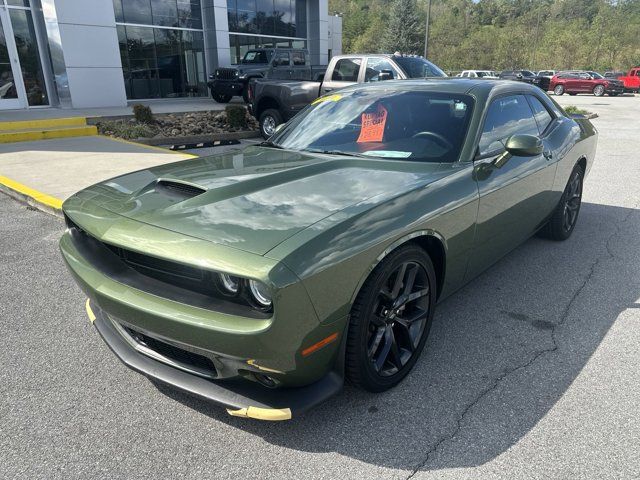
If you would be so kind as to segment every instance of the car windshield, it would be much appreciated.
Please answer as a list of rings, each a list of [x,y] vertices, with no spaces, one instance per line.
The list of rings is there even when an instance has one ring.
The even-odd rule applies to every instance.
[[[600,74],[597,72],[586,72],[590,75],[595,79],[603,79],[604,77]]]
[[[243,58],[241,64],[265,64],[269,62],[268,56],[266,51],[262,50],[258,50],[254,51],[248,51]]]
[[[458,159],[465,139],[474,104],[473,98],[468,95],[417,90],[377,89],[369,88],[338,93],[319,98],[297,116],[270,140],[272,145],[294,150],[359,157],[394,159],[435,162],[452,162]]]
[[[447,77],[446,73],[434,64],[423,58],[419,57],[413,57],[393,56],[394,60],[398,63],[405,73],[408,78],[442,77]]]

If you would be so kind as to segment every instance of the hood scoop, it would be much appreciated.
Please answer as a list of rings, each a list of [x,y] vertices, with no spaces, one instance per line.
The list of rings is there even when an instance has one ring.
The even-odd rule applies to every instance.
[[[182,200],[192,198],[206,192],[206,189],[192,184],[169,180],[161,180],[156,181],[154,188],[156,192],[169,196],[182,199]]]

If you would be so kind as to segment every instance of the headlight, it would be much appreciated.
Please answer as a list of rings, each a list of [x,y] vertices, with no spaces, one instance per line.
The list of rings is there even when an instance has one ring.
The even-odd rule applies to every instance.
[[[266,308],[271,307],[272,303],[271,293],[269,291],[266,285],[260,282],[252,280],[249,280],[249,285],[252,297],[260,306]]]
[[[220,272],[219,277],[219,281],[223,291],[229,294],[236,294],[239,292],[240,284],[240,278],[226,274]]]

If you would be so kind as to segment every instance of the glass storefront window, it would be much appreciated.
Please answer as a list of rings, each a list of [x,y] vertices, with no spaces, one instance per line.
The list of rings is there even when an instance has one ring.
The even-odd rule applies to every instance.
[[[18,96],[16,86],[9,55],[7,45],[7,43],[1,22],[0,22],[0,100],[18,99]]]
[[[202,29],[202,24],[200,0],[113,0],[116,23],[126,23],[187,28]]]
[[[302,38],[306,37],[306,0],[227,0],[227,6],[230,32],[247,33],[256,33],[264,35],[271,35]]]
[[[198,96],[207,94],[203,34],[199,31],[194,31],[124,25],[117,25],[119,42],[127,95],[129,99],[144,98]]]
[[[14,9],[9,9],[9,14],[16,44],[24,85],[26,91],[27,101],[30,106],[48,105],[49,103],[35,31],[33,22],[30,10]]]
[[[250,50],[262,48],[298,48],[302,49],[306,48],[307,44],[306,40],[299,40],[275,38],[256,36],[240,35],[230,34],[229,39],[230,43],[231,59],[231,64],[239,64],[244,55]]]

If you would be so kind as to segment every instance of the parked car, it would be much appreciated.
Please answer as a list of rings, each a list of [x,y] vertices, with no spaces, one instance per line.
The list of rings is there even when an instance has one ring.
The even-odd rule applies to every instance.
[[[556,71],[554,70],[540,70],[542,71],[538,71],[537,76],[541,77],[545,77],[551,79],[556,73]]]
[[[635,67],[629,70],[626,75],[624,74],[618,77],[617,80],[621,81],[624,87],[624,91],[627,92],[638,93],[640,90],[640,65],[639,67]]]
[[[265,78],[287,80],[320,80],[327,66],[314,66],[310,65],[308,50],[301,49],[277,48],[279,49],[266,48],[262,49],[248,50],[237,67],[217,68],[209,77],[208,85],[212,96],[218,103],[228,103],[233,96],[242,96],[245,102],[249,102],[248,93],[248,86],[250,81],[260,78]]]
[[[337,55],[332,58],[321,81],[301,82],[281,82],[268,80],[252,82],[250,93],[250,111],[259,122],[262,135],[265,139],[272,135],[278,125],[288,120],[321,95],[358,83],[369,83],[392,79],[401,79],[435,77],[446,77],[445,73],[438,67],[422,57],[383,54]]]
[[[587,119],[573,119],[536,87],[488,80],[460,79],[448,81],[405,80],[351,86],[317,101],[280,130],[269,142],[230,152],[153,167],[96,184],[70,197],[62,206],[67,228],[60,241],[62,257],[87,297],[86,310],[93,325],[118,358],[146,376],[224,406],[230,415],[268,420],[295,418],[341,390],[345,377],[362,389],[377,393],[396,386],[414,367],[427,340],[437,305],[537,231],[556,241],[571,237],[580,211],[583,182],[593,163],[598,134]]]
[[[592,94],[596,96],[603,96],[605,93],[611,96],[616,96],[624,92],[624,86],[622,82],[611,78],[607,79],[598,73],[590,71],[570,71],[568,72],[561,72],[555,75],[551,80],[549,89],[553,91],[555,95],[562,95],[565,93],[572,95],[576,95],[580,93],[585,93]]]
[[[620,79],[618,78],[621,77],[625,75],[625,72],[613,71],[607,71],[602,75],[606,78]]]
[[[496,79],[500,76],[495,74],[497,73],[492,71],[487,70],[465,70],[456,76],[464,78],[479,78]]]
[[[499,77],[500,79],[509,80],[520,81],[538,86],[543,90],[547,92],[548,88],[549,80],[545,77],[536,75],[534,72],[527,70],[505,70],[500,73]]]

